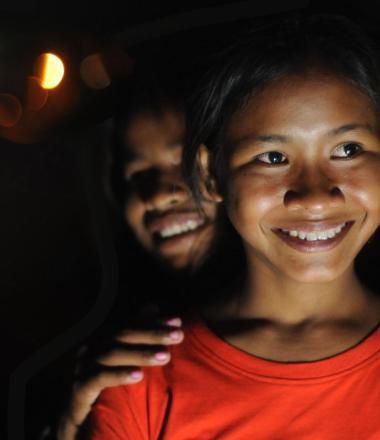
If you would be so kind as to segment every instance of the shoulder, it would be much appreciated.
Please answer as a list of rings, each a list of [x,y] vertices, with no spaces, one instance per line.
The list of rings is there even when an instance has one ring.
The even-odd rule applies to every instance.
[[[144,379],[138,383],[104,389],[92,408],[87,424],[88,424],[89,439],[94,440],[125,440],[129,439],[138,440],[147,440],[146,432],[154,433],[155,427],[161,427],[169,401],[169,394],[167,385],[162,367],[151,367],[144,375]]]

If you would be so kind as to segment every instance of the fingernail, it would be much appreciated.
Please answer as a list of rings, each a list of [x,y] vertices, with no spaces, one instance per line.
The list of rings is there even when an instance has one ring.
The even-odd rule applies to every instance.
[[[154,358],[159,361],[163,361],[168,359],[168,353],[164,352],[157,352],[159,353],[155,353]]]
[[[130,377],[134,380],[137,380],[142,378],[143,377],[143,373],[141,371],[137,370],[138,371],[134,371],[130,373]]]
[[[168,335],[170,339],[175,341],[180,339],[182,333],[180,331],[176,330],[173,331],[168,334]]]
[[[170,326],[179,327],[182,325],[182,321],[181,318],[176,317],[165,321],[165,325],[166,324]]]

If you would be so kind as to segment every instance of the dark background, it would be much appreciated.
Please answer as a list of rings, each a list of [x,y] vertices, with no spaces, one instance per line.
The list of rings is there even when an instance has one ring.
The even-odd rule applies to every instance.
[[[85,89],[78,76],[78,62],[91,49],[108,47],[112,42],[125,48],[129,42],[131,54],[136,50],[136,43],[149,41],[182,28],[204,29],[203,25],[221,22],[234,15],[224,9],[235,6],[237,19],[249,2],[201,1],[159,2],[106,0],[98,6],[93,2],[49,2],[45,0],[0,5],[0,66],[0,92],[10,92],[21,97],[24,91],[23,75],[28,76],[29,62],[39,50],[54,45],[72,61],[69,74],[71,89],[78,99],[61,115],[66,124],[62,130],[59,118],[49,125],[50,131],[40,139],[23,144],[0,138],[0,309],[1,347],[1,397],[9,412],[2,411],[0,438],[5,438],[7,422],[9,439],[36,438],[34,430],[38,424],[39,411],[33,412],[45,397],[42,389],[45,384],[50,389],[61,379],[59,373],[49,376],[48,370],[65,364],[65,353],[70,355],[91,330],[97,328],[106,316],[117,291],[117,268],[114,258],[121,248],[132,256],[136,255],[136,248],[122,230],[120,221],[103,194],[101,177],[104,169],[105,155],[102,141],[104,128],[100,124],[112,113],[112,92],[96,92]],[[302,2],[315,9],[345,13],[368,22],[374,28],[378,26],[378,4],[367,0],[355,3],[331,1]],[[251,1],[250,8],[252,16],[275,12],[287,5],[287,1],[269,2]],[[128,273],[130,261],[124,254],[120,271]],[[132,286],[138,285],[139,268],[133,267]],[[31,123],[38,125],[45,117],[37,111]],[[97,124],[98,135],[89,131],[90,124]],[[25,432],[22,427],[26,419],[29,426]]]

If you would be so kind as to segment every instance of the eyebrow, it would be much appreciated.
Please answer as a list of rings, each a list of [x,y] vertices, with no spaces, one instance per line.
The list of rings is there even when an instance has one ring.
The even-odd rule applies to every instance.
[[[236,140],[228,141],[228,145],[230,149],[247,148],[253,144],[261,142],[268,143],[285,143],[290,142],[291,138],[287,136],[275,134],[267,135],[260,135],[250,134],[240,138]]]
[[[239,139],[235,141],[229,142],[229,146],[233,148],[243,148],[258,142],[269,143],[288,143],[292,141],[292,137],[284,135],[276,134],[260,135],[250,134]],[[376,134],[377,132],[375,128],[371,124],[355,123],[349,123],[333,129],[327,132],[327,136],[330,137],[341,135],[351,131],[360,130],[364,130],[372,134]]]
[[[331,130],[326,134],[329,136],[334,136],[343,134],[347,132],[358,130],[364,130],[369,132],[372,134],[376,134],[376,131],[374,127],[369,124],[357,123],[353,123],[349,124],[346,124],[340,127]]]

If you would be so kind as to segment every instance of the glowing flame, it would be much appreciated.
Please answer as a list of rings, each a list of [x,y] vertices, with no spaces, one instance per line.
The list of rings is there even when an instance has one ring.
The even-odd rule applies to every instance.
[[[65,71],[64,65],[61,59],[57,56],[51,53],[46,53],[39,56],[37,60],[38,79],[42,88],[47,89],[52,89],[57,87],[61,82],[63,78]]]

